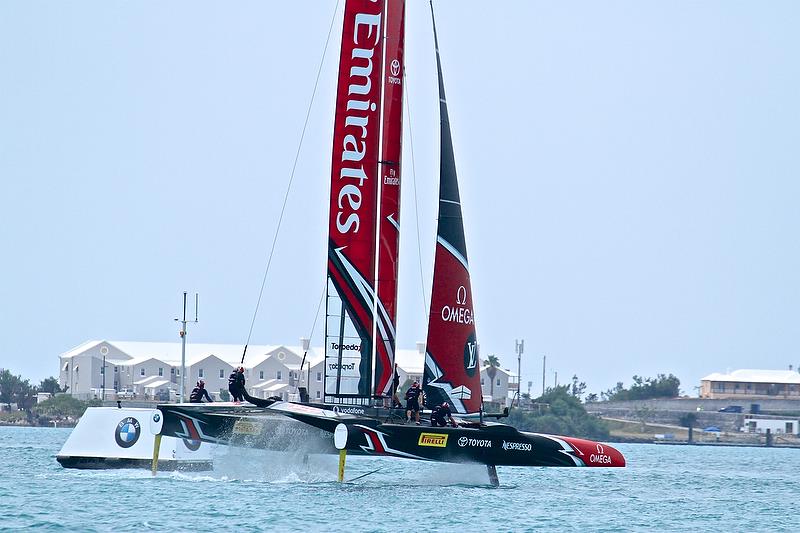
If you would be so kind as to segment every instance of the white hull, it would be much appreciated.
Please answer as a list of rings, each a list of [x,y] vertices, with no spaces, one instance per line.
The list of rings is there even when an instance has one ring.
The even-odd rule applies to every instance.
[[[102,407],[90,407],[85,412],[57,455],[58,462],[66,468],[104,469],[109,468],[149,468],[152,463],[155,435],[160,428],[160,413],[157,409]],[[159,454],[159,470],[179,469],[194,470],[208,470],[212,468],[212,452],[215,444],[194,442],[172,437],[163,437]]]

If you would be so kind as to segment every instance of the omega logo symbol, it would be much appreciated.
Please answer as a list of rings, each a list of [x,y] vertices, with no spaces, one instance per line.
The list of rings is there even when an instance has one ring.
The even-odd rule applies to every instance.
[[[603,454],[604,452],[604,447],[600,444],[599,443],[596,445],[597,453],[599,454]]]
[[[399,75],[400,71],[400,64],[398,60],[394,59],[392,61],[390,65],[391,73],[392,76],[396,77]]]
[[[460,286],[457,291],[456,299],[456,303],[459,305],[465,305],[467,300],[467,292],[464,286]]]

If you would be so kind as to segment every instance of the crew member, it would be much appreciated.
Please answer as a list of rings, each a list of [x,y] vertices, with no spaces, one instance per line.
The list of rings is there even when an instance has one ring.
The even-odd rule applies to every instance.
[[[405,398],[407,403],[406,408],[407,423],[410,423],[411,419],[411,414],[414,413],[417,426],[420,425],[420,407],[419,400],[422,392],[418,381],[415,381],[406,393]]]
[[[245,387],[245,377],[244,373],[245,371],[244,367],[239,366],[238,380],[240,401],[245,401],[244,395],[246,390]]]
[[[242,391],[244,390],[244,379],[243,368],[239,367],[234,369],[230,375],[228,381],[228,388],[233,402],[240,402],[244,400]]]
[[[213,402],[206,389],[204,388],[205,384],[204,380],[200,379],[202,380],[197,381],[196,386],[192,391],[190,395],[190,403],[202,403],[204,397],[207,402]]]
[[[454,427],[458,426],[452,416],[451,409],[448,402],[445,402],[440,405],[435,406],[431,414],[431,426],[436,427],[445,427],[449,424]]]
[[[402,408],[402,404],[399,399],[397,395],[400,382],[400,376],[397,370],[398,366],[396,362],[394,365],[394,374],[392,388],[392,408]]]

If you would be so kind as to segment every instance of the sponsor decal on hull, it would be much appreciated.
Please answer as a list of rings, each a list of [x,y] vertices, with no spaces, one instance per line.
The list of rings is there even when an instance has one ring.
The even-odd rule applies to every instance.
[[[470,438],[463,436],[458,439],[458,445],[461,447],[469,447],[488,448],[492,448],[492,441],[489,439],[482,439]]]
[[[436,447],[442,448],[446,447],[448,439],[449,434],[427,433],[421,433],[419,437],[418,444],[419,446]]]
[[[532,451],[532,446],[530,443],[512,442],[503,441],[502,448],[507,451],[509,450],[520,451],[528,451],[528,452]]]
[[[131,448],[138,440],[141,433],[141,429],[139,421],[135,418],[131,417],[126,417],[119,422],[115,429],[115,440],[118,445],[123,448]]]
[[[598,443],[596,446],[597,453],[590,454],[589,458],[589,462],[593,464],[612,464],[612,460],[610,455],[605,454],[605,451],[603,445]]]
[[[233,434],[248,435],[257,435],[261,434],[262,430],[262,424],[242,419],[240,419],[235,422],[233,430]]]
[[[333,406],[333,413],[342,413],[351,414],[364,415],[366,411],[362,408],[354,407],[345,407]]]

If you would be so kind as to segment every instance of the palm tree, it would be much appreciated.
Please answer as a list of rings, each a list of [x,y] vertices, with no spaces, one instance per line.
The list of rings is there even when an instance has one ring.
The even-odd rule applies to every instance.
[[[494,386],[495,378],[497,373],[497,369],[500,365],[499,358],[495,355],[488,355],[486,363],[488,364],[487,374],[490,379],[490,394],[493,402],[495,401],[494,394]]]

